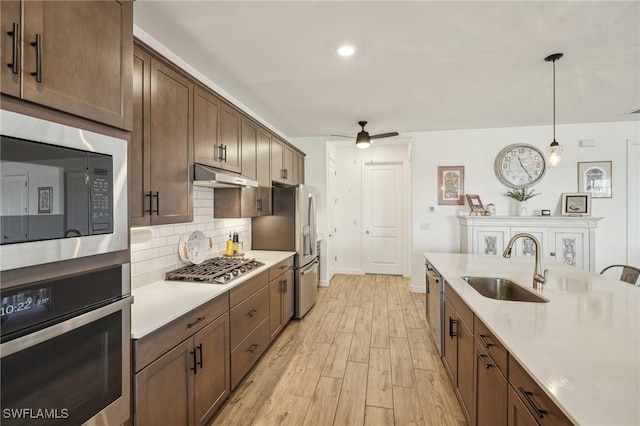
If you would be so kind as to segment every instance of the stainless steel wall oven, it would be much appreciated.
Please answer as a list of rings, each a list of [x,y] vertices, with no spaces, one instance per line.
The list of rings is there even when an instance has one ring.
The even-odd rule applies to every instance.
[[[130,308],[131,302],[129,264],[109,267],[0,290],[1,308],[1,327],[0,364],[2,384],[0,399],[2,424],[123,424],[130,416]]]

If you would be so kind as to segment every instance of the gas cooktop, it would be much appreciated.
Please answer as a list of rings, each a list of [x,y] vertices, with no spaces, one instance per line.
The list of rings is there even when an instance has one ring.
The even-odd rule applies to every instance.
[[[217,257],[206,261],[198,265],[189,265],[167,273],[164,279],[168,280],[202,282],[221,284],[226,284],[239,276],[265,264],[254,259],[222,257]]]

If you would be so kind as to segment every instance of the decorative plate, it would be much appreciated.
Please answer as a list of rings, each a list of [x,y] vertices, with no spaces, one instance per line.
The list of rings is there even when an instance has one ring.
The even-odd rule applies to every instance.
[[[204,232],[198,231],[191,232],[186,232],[181,238],[179,242],[179,254],[182,261],[189,264],[200,264],[205,260],[212,245],[211,239],[205,236]]]

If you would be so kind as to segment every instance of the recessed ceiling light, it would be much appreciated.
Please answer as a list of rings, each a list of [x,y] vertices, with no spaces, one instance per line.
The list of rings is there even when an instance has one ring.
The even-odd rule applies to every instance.
[[[343,45],[337,49],[337,53],[341,56],[346,57],[351,56],[355,53],[355,49],[353,46],[347,45]]]

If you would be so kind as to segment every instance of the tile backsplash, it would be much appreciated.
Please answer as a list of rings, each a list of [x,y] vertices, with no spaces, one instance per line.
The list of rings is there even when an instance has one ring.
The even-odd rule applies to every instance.
[[[251,248],[251,218],[233,219],[213,219],[213,188],[194,187],[194,221],[190,223],[152,226],[143,228],[132,228],[133,233],[144,232],[147,236],[142,243],[136,243],[137,238],[132,237],[131,252],[131,267],[134,288],[136,284],[136,276],[148,275],[152,272],[156,272],[159,277],[163,272],[178,268],[185,265],[181,260],[178,253],[178,243],[183,233],[199,230],[212,239],[213,245],[209,255],[215,255],[223,252],[230,232],[235,231],[242,235],[245,251]]]

